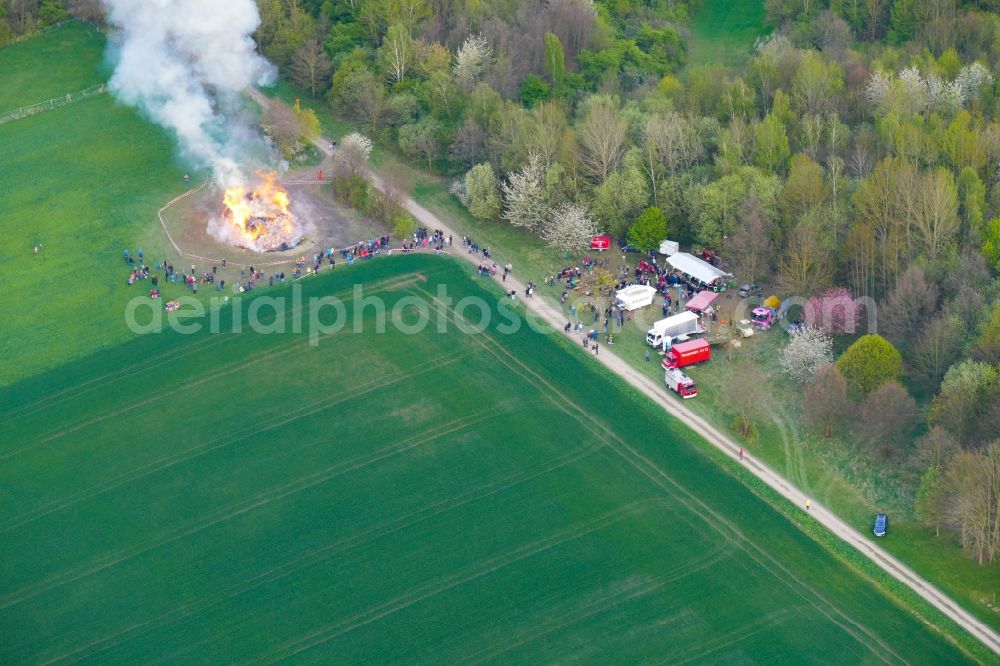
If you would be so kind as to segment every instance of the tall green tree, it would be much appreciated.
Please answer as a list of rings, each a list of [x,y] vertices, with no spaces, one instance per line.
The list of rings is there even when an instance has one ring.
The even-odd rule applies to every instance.
[[[629,242],[641,251],[649,251],[657,248],[660,242],[666,238],[667,232],[666,219],[661,209],[654,205],[645,209],[629,228],[628,235]]]
[[[782,172],[790,154],[789,143],[786,128],[773,114],[769,113],[754,129],[754,143],[753,158],[756,165],[771,172]]]
[[[986,188],[975,169],[966,166],[960,173],[957,182],[962,224],[959,234],[960,239],[964,242],[974,230],[980,229],[983,224],[986,207]]]
[[[902,44],[914,38],[920,25],[917,0],[894,0],[892,4],[888,36],[889,41],[894,44]]]
[[[545,72],[549,77],[554,88],[558,88],[563,83],[566,74],[565,55],[563,46],[558,36],[551,32],[547,32],[544,37],[545,55]]]
[[[630,221],[636,217],[649,203],[649,193],[644,174],[640,168],[634,164],[630,163],[609,176],[606,181],[594,189],[593,213],[603,228],[619,238],[624,237]]]
[[[936,536],[940,536],[940,527],[942,515],[943,491],[941,469],[936,465],[931,465],[922,476],[915,498],[915,508],[918,518],[926,525],[934,527]]]
[[[740,214],[747,199],[752,196],[758,201],[763,225],[769,234],[773,231],[773,225],[776,218],[781,181],[778,177],[753,167],[743,167],[706,185],[689,188],[688,199],[689,217],[696,240],[711,247],[721,247],[728,237],[732,237],[740,221]]]
[[[415,56],[414,43],[409,31],[404,25],[397,23],[389,27],[381,46],[378,50],[377,57],[379,66],[390,83],[397,83],[402,81],[409,70],[414,64]]]
[[[499,215],[501,210],[500,185],[490,164],[484,163],[475,166],[466,173],[464,180],[467,198],[467,208],[473,216],[485,220],[495,220]]]
[[[791,158],[789,175],[782,191],[780,202],[786,228],[791,228],[809,209],[825,200],[828,194],[828,189],[824,181],[822,167],[806,154],[798,153]]]
[[[981,249],[983,255],[994,271],[1000,273],[1000,218],[992,218],[983,228],[982,232],[983,242]]]
[[[940,425],[945,428],[965,446],[971,446],[992,438],[992,434],[986,426],[990,423],[991,411],[995,406],[997,389],[1000,385],[1000,372],[992,365],[978,361],[966,360],[952,366],[945,375],[939,394],[935,397],[929,416],[932,423]]]
[[[818,114],[833,110],[836,101],[844,87],[842,70],[836,62],[826,60],[822,55],[815,51],[809,50],[802,54],[792,85],[792,93],[798,107],[802,113]]]

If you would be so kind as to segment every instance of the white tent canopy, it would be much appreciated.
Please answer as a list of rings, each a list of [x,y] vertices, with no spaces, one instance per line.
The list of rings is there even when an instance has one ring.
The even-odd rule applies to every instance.
[[[669,263],[672,268],[697,279],[706,284],[711,284],[715,281],[732,277],[731,274],[727,273],[705,261],[688,253],[679,252],[666,258],[667,263]]]
[[[616,292],[616,306],[629,311],[637,309],[652,304],[656,294],[657,290],[653,287],[645,285],[632,285]]]

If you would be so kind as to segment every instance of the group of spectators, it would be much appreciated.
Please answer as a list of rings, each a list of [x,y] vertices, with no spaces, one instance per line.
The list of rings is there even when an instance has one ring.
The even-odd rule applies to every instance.
[[[484,258],[490,258],[490,249],[485,246],[481,246],[469,236],[463,236],[463,244],[467,249],[468,253],[473,254],[477,254],[482,253]]]

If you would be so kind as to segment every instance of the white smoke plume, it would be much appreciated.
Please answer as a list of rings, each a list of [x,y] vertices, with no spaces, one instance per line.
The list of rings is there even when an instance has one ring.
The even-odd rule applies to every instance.
[[[266,83],[275,76],[275,68],[256,52],[251,35],[261,22],[255,0],[104,0],[110,22],[116,27],[111,48],[115,69],[109,85],[118,99],[143,110],[157,123],[174,131],[185,155],[196,167],[211,167],[216,182],[228,188],[245,183],[241,155],[248,131],[248,123],[240,121],[232,111],[236,108],[240,93],[252,84]]]

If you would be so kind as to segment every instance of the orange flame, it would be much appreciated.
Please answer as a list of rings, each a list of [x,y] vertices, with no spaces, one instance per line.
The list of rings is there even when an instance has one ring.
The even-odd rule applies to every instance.
[[[283,244],[290,244],[297,240],[296,236],[297,230],[289,206],[290,200],[287,192],[276,181],[277,175],[273,173],[258,173],[261,182],[254,188],[250,190],[240,187],[226,189],[223,196],[223,216],[233,224],[241,239],[246,245],[255,249],[277,249]]]

